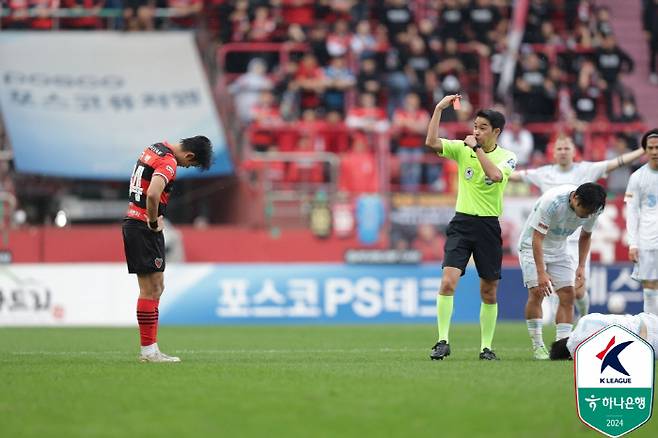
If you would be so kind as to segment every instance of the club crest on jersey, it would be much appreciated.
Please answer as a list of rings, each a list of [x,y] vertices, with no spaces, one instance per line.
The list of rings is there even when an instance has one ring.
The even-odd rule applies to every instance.
[[[167,165],[166,168],[169,172],[173,174],[174,173],[174,169],[171,166]]]
[[[474,173],[473,169],[470,167],[469,167],[465,170],[465,174],[464,175],[467,180],[469,180],[473,177]]]
[[[155,260],[154,260],[156,268],[161,268],[163,263],[163,259],[161,258],[155,258]]]

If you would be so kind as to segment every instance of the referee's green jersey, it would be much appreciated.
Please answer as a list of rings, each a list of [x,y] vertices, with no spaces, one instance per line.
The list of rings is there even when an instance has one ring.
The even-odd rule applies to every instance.
[[[456,212],[478,216],[494,216],[499,217],[502,213],[502,203],[504,191],[510,175],[516,166],[516,155],[512,152],[498,146],[492,151],[487,153],[487,157],[501,170],[503,177],[502,181],[495,183],[487,177],[474,151],[461,140],[449,140],[441,138],[443,152],[436,154],[457,161],[459,177]]]

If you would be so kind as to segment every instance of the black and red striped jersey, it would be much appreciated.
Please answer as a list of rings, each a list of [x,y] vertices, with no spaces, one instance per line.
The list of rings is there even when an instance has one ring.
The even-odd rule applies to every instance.
[[[165,179],[166,183],[165,188],[161,195],[158,210],[158,215],[165,215],[166,208],[176,175],[177,163],[170,144],[165,141],[151,145],[144,150],[137,161],[130,180],[129,195],[129,204],[126,216],[128,218],[140,220],[146,222],[148,221],[146,206],[147,191],[153,176],[158,175]]]

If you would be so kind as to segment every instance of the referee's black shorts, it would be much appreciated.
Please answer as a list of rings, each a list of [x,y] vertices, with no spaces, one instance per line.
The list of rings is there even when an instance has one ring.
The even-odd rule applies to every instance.
[[[502,241],[500,225],[497,217],[487,216],[474,216],[456,212],[447,229],[447,239],[445,245],[443,267],[454,267],[462,270],[462,277],[472,253],[480,279],[496,280],[501,278],[502,255]]]
[[[124,219],[122,229],[125,254],[129,273],[144,274],[155,272],[163,272],[165,269],[165,246],[164,237],[162,232],[154,232],[150,230],[145,222],[133,219]]]

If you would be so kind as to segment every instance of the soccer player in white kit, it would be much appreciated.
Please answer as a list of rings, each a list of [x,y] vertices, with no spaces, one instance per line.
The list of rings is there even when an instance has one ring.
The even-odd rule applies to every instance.
[[[554,164],[542,166],[538,168],[515,171],[510,177],[510,181],[523,181],[538,187],[543,194],[549,189],[566,184],[580,185],[587,182],[593,182],[606,177],[608,173],[620,167],[628,164],[642,156],[644,152],[642,147],[609,160],[596,162],[583,161],[574,163],[575,146],[569,137],[560,137],[555,142],[553,152]],[[586,280],[575,291],[575,303],[580,316],[587,314],[589,310],[589,297],[586,291]],[[578,245],[579,233],[575,232],[567,241],[568,254],[577,261],[578,255]],[[589,277],[590,263],[590,256],[588,255],[585,270],[585,280]],[[556,312],[557,302],[553,301],[551,311]],[[554,315],[550,315],[550,320],[554,320]]]
[[[614,315],[608,314],[592,313],[581,318],[569,337],[558,340],[552,344],[550,352],[550,360],[557,360],[572,359],[578,345],[597,332],[608,326],[615,324],[623,327],[646,340],[652,346],[654,351],[654,356],[658,351],[658,316],[650,313],[641,313],[637,315]]]
[[[536,359],[544,360],[550,357],[543,340],[541,303],[544,297],[557,293],[559,304],[556,317],[557,329],[556,339],[568,337],[572,328],[573,316],[574,286],[584,281],[585,264],[590,247],[592,230],[605,205],[606,192],[601,185],[594,183],[586,183],[577,187],[573,185],[564,185],[550,189],[538,199],[523,228],[519,241],[519,259],[523,275],[524,284],[528,289],[528,299],[525,310],[528,331],[533,345],[533,354]],[[578,244],[578,260],[577,267],[574,259],[566,255],[567,238],[582,226]]]
[[[629,180],[625,195],[627,224],[626,224],[629,249],[629,259],[635,263],[632,278],[641,282],[643,287],[644,303],[644,312],[658,314],[658,129],[654,129],[644,134],[641,141],[642,148],[646,151],[649,161],[632,174]]]

